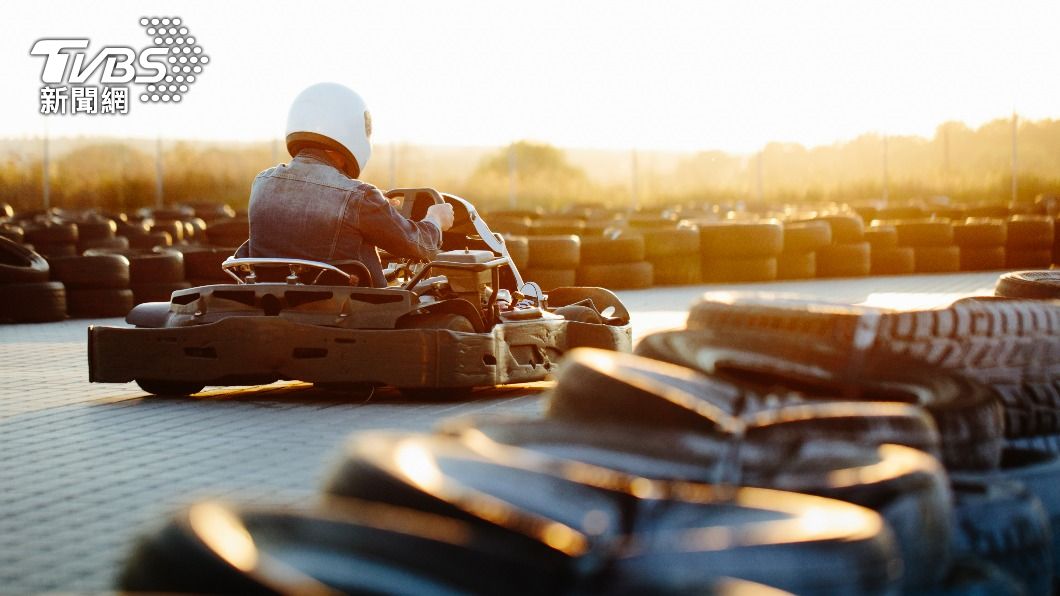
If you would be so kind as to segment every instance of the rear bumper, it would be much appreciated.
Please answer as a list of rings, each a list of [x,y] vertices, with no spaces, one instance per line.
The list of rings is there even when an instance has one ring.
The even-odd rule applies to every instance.
[[[547,320],[500,324],[487,333],[464,333],[445,330],[352,330],[296,323],[277,317],[234,317],[203,325],[158,329],[91,326],[88,331],[89,378],[93,382],[127,382],[139,379],[194,382],[209,385],[261,384],[279,380],[336,383],[374,383],[404,387],[471,387],[544,380],[563,353],[576,347],[593,347],[623,351],[631,350],[631,327]]]

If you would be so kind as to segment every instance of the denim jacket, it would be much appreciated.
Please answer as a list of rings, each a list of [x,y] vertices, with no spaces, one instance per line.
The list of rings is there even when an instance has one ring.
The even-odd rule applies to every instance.
[[[286,257],[321,261],[358,260],[364,263],[371,273],[373,285],[383,287],[386,283],[376,246],[398,257],[431,259],[441,245],[441,230],[432,222],[413,222],[400,215],[375,186],[348,177],[332,166],[318,149],[302,150],[289,164],[281,164],[260,173],[253,182],[249,203],[250,237],[236,252],[236,257]]]

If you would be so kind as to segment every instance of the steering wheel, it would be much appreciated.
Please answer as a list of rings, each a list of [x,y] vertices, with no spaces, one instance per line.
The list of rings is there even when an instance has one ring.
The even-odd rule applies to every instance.
[[[402,216],[413,221],[421,221],[426,214],[429,207],[434,204],[444,204],[445,200],[439,192],[432,188],[396,188],[388,191],[384,194],[388,199],[401,198],[403,203],[397,209]],[[422,261],[418,259],[403,258],[398,261],[403,264],[410,275],[414,275],[412,265]],[[427,198],[430,202],[420,199]]]
[[[419,221],[425,216],[428,208],[431,204],[444,204],[445,200],[439,192],[432,188],[396,188],[388,191],[384,194],[388,199],[401,198],[402,202],[397,211],[406,218],[415,221]],[[429,204],[420,200],[421,197],[426,197],[433,201]]]

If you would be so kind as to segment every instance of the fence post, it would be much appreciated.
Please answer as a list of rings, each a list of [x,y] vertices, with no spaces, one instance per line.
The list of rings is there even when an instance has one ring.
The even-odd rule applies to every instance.
[[[49,147],[50,143],[48,134],[46,131],[43,140],[42,176],[42,200],[43,208],[46,212],[50,207],[50,201],[49,160]]]

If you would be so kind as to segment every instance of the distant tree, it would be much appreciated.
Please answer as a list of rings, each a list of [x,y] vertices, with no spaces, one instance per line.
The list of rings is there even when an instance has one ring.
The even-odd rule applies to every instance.
[[[575,201],[589,200],[597,194],[584,171],[568,162],[563,151],[550,145],[521,140],[483,158],[468,180],[468,187],[487,204],[505,207],[512,179],[511,174],[514,170],[514,188],[519,205],[558,208]]]

